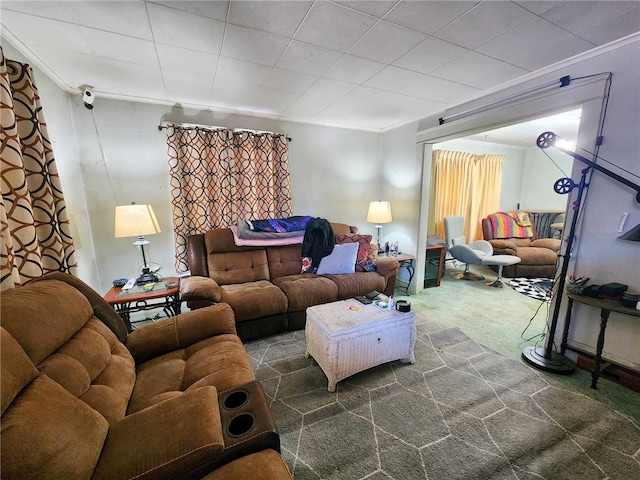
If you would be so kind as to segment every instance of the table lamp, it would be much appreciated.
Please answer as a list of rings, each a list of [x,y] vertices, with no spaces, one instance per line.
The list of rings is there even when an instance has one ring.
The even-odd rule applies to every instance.
[[[370,203],[367,215],[367,222],[376,224],[375,227],[377,230],[377,241],[379,250],[381,249],[380,240],[380,233],[383,223],[389,223],[392,221],[392,217],[390,203],[385,201],[374,201]]]
[[[150,243],[143,235],[155,234],[161,231],[157,220],[151,205],[138,205],[134,203],[130,205],[116,206],[115,215],[115,238],[137,236],[137,240],[133,244],[141,247],[143,260],[142,273],[136,280],[136,284],[140,285],[158,282],[158,276],[151,272],[146,259],[144,247]]]

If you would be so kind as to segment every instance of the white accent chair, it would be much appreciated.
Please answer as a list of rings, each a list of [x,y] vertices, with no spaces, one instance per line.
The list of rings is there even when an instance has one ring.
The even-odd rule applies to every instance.
[[[475,274],[469,271],[470,264],[479,264],[482,258],[492,255],[493,249],[490,243],[484,240],[479,240],[467,245],[466,238],[463,233],[464,223],[464,216],[446,216],[444,220],[445,235],[448,252],[453,258],[465,264],[465,268],[464,272],[457,272],[449,275],[454,279],[472,281],[477,281],[484,280],[483,276]]]
[[[499,288],[504,286],[502,279],[502,271],[504,266],[516,264],[522,260],[519,257],[510,255],[493,255],[493,247],[487,240],[478,240],[466,245],[466,239],[462,232],[464,222],[464,218],[460,216],[453,216],[451,217],[445,217],[444,221],[448,250],[452,257],[465,264],[465,268],[464,272],[458,272],[452,275],[452,278],[464,280],[475,281],[484,280],[483,276],[472,273],[468,270],[470,265],[479,265],[498,266],[498,276],[496,280],[492,282],[486,282],[487,285]],[[455,236],[456,232],[460,235]]]

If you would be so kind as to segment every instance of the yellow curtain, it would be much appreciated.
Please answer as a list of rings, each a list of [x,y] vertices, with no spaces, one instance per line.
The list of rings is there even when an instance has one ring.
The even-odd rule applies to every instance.
[[[471,186],[473,175],[473,154],[462,152],[433,150],[431,201],[433,208],[433,213],[430,217],[430,226],[429,231],[435,231],[435,235],[445,238],[443,220],[445,216],[454,215],[461,215],[466,218],[471,198]],[[465,236],[469,237],[465,232]]]
[[[473,233],[467,238],[478,239],[483,239],[481,220],[490,214],[497,212],[499,209],[501,192],[503,167],[505,156],[501,155],[478,155],[475,164],[475,175],[472,190],[473,194],[469,211],[468,222]]]
[[[434,150],[432,156],[432,183],[430,205],[429,230],[444,239],[444,216],[459,215],[465,217],[464,234],[468,242],[482,238],[481,219],[488,214],[499,210],[499,206],[502,177],[502,168],[505,157],[500,155],[477,155],[472,153],[441,150]]]
[[[176,270],[180,272],[188,270],[187,239],[191,235],[237,224],[239,219],[252,219],[280,218],[291,216],[292,212],[288,160],[288,145],[285,135],[267,133],[237,132],[226,129],[213,129],[168,125],[166,129],[171,183],[176,261]]]
[[[0,206],[0,265],[1,277],[0,290],[17,287],[48,272],[59,271],[77,274],[75,251],[64,199],[38,92],[33,79],[33,72],[29,65],[6,59],[0,46],[0,146],[2,189],[2,202]]]

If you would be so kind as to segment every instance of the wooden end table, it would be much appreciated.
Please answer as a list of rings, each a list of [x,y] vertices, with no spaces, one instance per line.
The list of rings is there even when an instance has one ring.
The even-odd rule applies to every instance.
[[[167,317],[174,316],[181,313],[180,284],[180,277],[165,277],[159,282],[155,284],[154,290],[147,292],[134,291],[129,293],[124,292],[121,287],[113,287],[104,295],[104,299],[115,308],[116,312],[121,316],[129,332],[132,332],[132,323],[130,319],[130,314],[134,312],[150,310],[157,308],[162,308]]]
[[[567,346],[570,323],[572,319],[572,310],[574,302],[580,303],[600,310],[600,329],[597,341],[594,368],[591,374],[592,379],[591,388],[597,389],[597,382],[601,372],[602,355],[605,339],[605,332],[609,316],[612,311],[618,313],[636,317],[640,317],[640,311],[634,308],[623,306],[621,303],[608,300],[570,293],[566,293],[569,300],[565,318],[565,322],[561,346],[561,353],[564,354],[568,348]]]

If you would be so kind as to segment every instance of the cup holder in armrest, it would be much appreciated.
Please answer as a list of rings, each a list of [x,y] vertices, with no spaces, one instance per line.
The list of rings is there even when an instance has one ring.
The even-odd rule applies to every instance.
[[[245,390],[236,390],[227,394],[222,401],[222,405],[224,409],[229,410],[234,410],[239,408],[243,406],[248,402],[250,397],[249,393]]]
[[[255,416],[251,413],[247,412],[243,412],[233,417],[229,422],[226,427],[227,433],[229,437],[236,438],[240,437],[246,434],[252,430],[256,424],[256,420]]]

